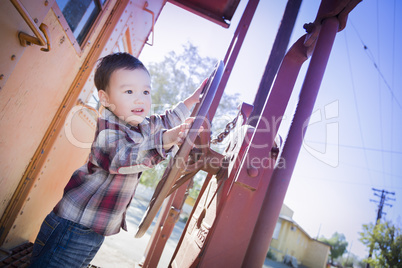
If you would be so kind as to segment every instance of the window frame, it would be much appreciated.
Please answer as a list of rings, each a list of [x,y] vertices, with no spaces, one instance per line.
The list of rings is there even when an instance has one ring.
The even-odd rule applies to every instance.
[[[110,2],[110,0],[105,0],[103,4],[101,0],[93,0],[100,8],[99,13],[96,18],[93,22],[81,45],[80,45],[75,37],[73,32],[72,32],[68,23],[57,3],[55,0],[52,8],[60,23],[64,30],[72,45],[75,49],[78,56],[82,55],[85,49],[90,43],[89,41],[92,36],[102,17]]]

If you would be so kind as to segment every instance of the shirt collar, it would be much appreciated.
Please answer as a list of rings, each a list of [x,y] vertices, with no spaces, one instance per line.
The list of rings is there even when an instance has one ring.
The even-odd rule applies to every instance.
[[[112,112],[109,109],[105,108],[103,110],[102,116],[108,121],[119,125],[124,126],[130,129],[135,130],[140,130],[144,128],[145,126],[149,124],[149,119],[148,117],[144,118],[144,119],[138,126],[134,126],[126,122],[118,117]]]

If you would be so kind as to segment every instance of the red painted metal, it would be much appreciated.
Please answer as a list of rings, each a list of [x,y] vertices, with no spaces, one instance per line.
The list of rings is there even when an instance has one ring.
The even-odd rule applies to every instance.
[[[228,167],[227,172],[219,174],[211,178],[204,183],[203,188],[187,223],[180,241],[173,256],[169,267],[198,267],[202,259],[204,247],[208,233],[221,209],[222,205],[226,203],[227,190],[230,186],[237,171],[245,152],[245,150],[253,132],[249,127],[244,124],[251,112],[250,105],[242,105],[242,116],[237,120],[236,131],[228,150],[227,154],[227,158],[232,160]],[[230,175],[228,180],[227,176],[228,172]],[[225,240],[231,240],[227,236]],[[226,258],[226,254],[220,256]]]
[[[184,185],[179,188],[180,194],[176,192],[164,202],[159,218],[158,216],[157,224],[154,230],[144,255],[145,259],[142,265],[144,267],[156,267],[162,253],[167,240],[172,232],[175,224],[173,221],[167,221],[168,217],[167,216],[172,205],[177,209],[181,210],[185,200],[186,196],[184,195],[185,185]],[[243,14],[226,54],[224,62],[225,64],[225,70],[211,106],[209,110],[208,118],[212,121],[231,72],[233,65],[234,65],[252,19],[259,2],[259,0],[250,0]],[[209,181],[210,177],[205,180]]]
[[[164,248],[166,243],[169,238],[178,219],[181,210],[185,200],[187,196],[186,192],[191,180],[189,180],[181,186],[178,190],[173,193],[165,200],[165,204],[163,205],[153,231],[151,237],[144,254],[145,258],[142,264],[139,265],[142,267],[157,267]]]
[[[225,174],[221,173],[217,176],[209,176],[201,192],[170,263],[170,267],[261,267],[264,261],[289,182],[300,150],[307,122],[312,111],[336,33],[346,22],[347,13],[361,0],[342,1],[323,0],[314,23],[305,26],[309,33],[299,39],[290,49],[283,60],[268,99],[265,104],[255,129],[249,127],[241,130],[246,134],[235,151],[227,155],[228,167]],[[302,65],[310,55],[315,48],[301,92],[297,109],[285,145],[278,161],[270,153],[275,138],[299,72]],[[209,113],[209,119],[213,118],[217,107],[246,32],[236,32],[226,55],[225,62],[227,66]],[[245,24],[247,29],[259,0],[250,0],[243,17],[247,24],[239,23],[238,30]],[[160,251],[158,242],[147,250],[153,247]],[[171,221],[167,228],[174,228]]]
[[[293,30],[294,26],[300,7],[302,0],[288,0],[274,43],[272,47],[268,61],[266,65],[262,79],[261,79],[258,91],[256,93],[253,104],[254,108],[249,120],[248,124],[255,126],[259,118],[265,103],[271,87],[288,47],[291,34]]]
[[[276,80],[255,131],[241,164],[230,176],[227,183],[230,187],[224,203],[220,205],[214,222],[207,236],[199,267],[220,267],[224,266],[235,267],[240,267],[242,263],[252,236],[255,223],[258,217],[259,211],[266,193],[275,162],[269,155],[280,122],[285,110],[302,63],[307,59],[308,49],[303,47],[303,38],[301,38],[287,54],[280,68]],[[248,171],[254,167],[259,173],[255,176]],[[256,166],[258,161],[266,167]],[[265,159],[265,163],[259,160]]]
[[[243,267],[262,267],[274,230],[293,171],[302,144],[305,131],[309,121],[328,60],[339,25],[337,18],[333,17],[324,20],[311,60],[299,98],[299,102],[281,155],[285,162],[284,166],[278,166],[274,171],[260,212],[248,250],[243,263]]]
[[[319,87],[339,23],[336,18],[329,18],[325,13],[321,13],[322,17],[326,17],[324,25],[315,23],[311,33],[301,38],[289,52],[283,62],[274,85],[251,140],[240,166],[228,174],[228,178],[224,183],[223,189],[229,186],[227,192],[220,187],[218,179],[212,179],[208,186],[211,190],[203,194],[199,199],[209,206],[196,206],[192,220],[186,227],[184,236],[177,248],[170,264],[174,267],[261,267],[267,251],[272,234],[267,237],[264,233],[264,220],[271,224],[267,228],[273,231],[281,205],[287,187],[278,190],[275,186],[282,183],[282,175],[286,175],[290,178],[302,141],[301,129],[305,126],[306,119],[310,116]],[[296,120],[292,126],[293,130],[289,138],[297,142],[290,141],[284,150],[285,163],[278,162],[269,164],[270,157],[269,153],[288,102],[299,71],[302,64],[315,46],[316,39],[322,27],[323,32],[319,38],[320,42],[306,78]],[[326,4],[337,7],[333,1],[323,1],[320,10],[325,10]],[[259,217],[264,201],[268,203],[264,207],[268,207],[268,212],[262,213],[263,220]],[[263,158],[267,160],[268,166],[264,166]],[[274,182],[269,186],[273,174]],[[278,165],[274,173],[274,165]],[[254,227],[259,222],[255,232]]]
[[[212,121],[227,83],[234,65],[248,30],[257,7],[260,0],[249,0],[241,19],[237,27],[233,37],[231,43],[228,48],[224,59],[225,69],[220,83],[215,96],[216,96],[212,104],[208,115],[211,121]]]
[[[211,21],[220,25],[223,27],[227,28],[230,26],[229,21],[231,20],[234,13],[240,1],[241,0],[169,0],[169,2],[200,16]]]
[[[174,157],[170,159],[163,175],[157,186],[142,220],[139,224],[135,237],[138,238],[142,237],[151,224],[157,213],[162,206],[165,198],[171,193],[171,189],[177,181],[185,172],[188,166],[184,160],[187,160],[195,144],[195,141],[199,135],[199,131],[201,126],[205,125],[208,112],[213,101],[224,70],[224,66],[222,61],[218,61],[213,72],[211,74],[204,87],[202,96],[192,111],[191,116],[194,120],[183,143]]]

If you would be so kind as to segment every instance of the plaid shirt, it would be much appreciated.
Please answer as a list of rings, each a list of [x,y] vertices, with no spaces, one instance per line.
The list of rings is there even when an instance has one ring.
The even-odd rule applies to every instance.
[[[142,171],[147,170],[167,157],[162,145],[162,135],[164,131],[180,124],[188,117],[190,113],[186,106],[181,102],[172,110],[167,110],[164,115],[155,115],[145,119],[138,127],[132,126],[116,117],[113,113],[105,109],[104,118],[99,118],[94,140],[88,161],[85,165],[75,171],[65,188],[63,196],[53,210],[58,216],[83,225],[102,235],[110,235],[118,233],[121,227],[127,231],[125,217],[126,211],[133,197]]]

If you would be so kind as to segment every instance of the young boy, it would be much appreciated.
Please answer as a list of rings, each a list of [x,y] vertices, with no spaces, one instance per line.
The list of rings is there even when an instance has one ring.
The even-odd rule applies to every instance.
[[[107,56],[100,60],[95,73],[95,82],[101,103],[105,107],[102,118],[99,119],[88,162],[74,173],[64,190],[63,197],[48,216],[44,220],[35,242],[31,259],[31,267],[86,267],[93,258],[103,242],[104,236],[116,234],[122,228],[127,231],[125,219],[125,215],[138,183],[142,171],[150,168],[166,158],[166,152],[175,145],[180,145],[187,134],[189,126],[192,120],[188,118],[190,108],[199,101],[199,95],[206,81],[188,98],[176,106],[173,110],[169,110],[163,115],[154,115],[146,118],[151,108],[151,83],[150,76],[146,68],[139,60],[127,53],[118,53]]]

